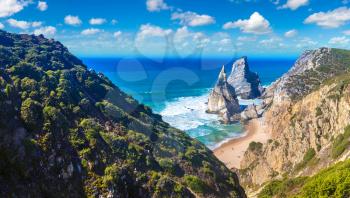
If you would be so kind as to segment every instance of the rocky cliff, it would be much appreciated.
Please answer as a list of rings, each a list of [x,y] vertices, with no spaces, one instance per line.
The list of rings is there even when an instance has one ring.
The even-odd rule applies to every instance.
[[[229,123],[235,121],[237,121],[239,118],[238,114],[240,113],[240,106],[236,95],[235,90],[230,84],[228,84],[225,71],[225,67],[223,66],[218,78],[217,82],[214,88],[211,92],[209,96],[208,103],[208,108],[207,112],[212,113],[219,114],[222,119],[223,123]]]
[[[228,78],[228,83],[235,88],[236,92],[236,93],[240,98],[245,99],[251,99],[256,98],[260,96],[263,90],[262,85],[261,87],[259,76],[255,73],[251,72],[249,68],[247,57],[242,57],[233,63],[231,73]]]
[[[291,70],[278,80],[270,87],[266,91],[263,97],[265,102],[258,108],[265,110],[261,118],[266,126],[272,138],[267,143],[263,144],[262,149],[258,150],[247,150],[241,163],[240,176],[244,184],[252,188],[260,186],[269,180],[290,177],[311,175],[328,166],[340,160],[342,160],[350,156],[349,148],[349,139],[350,135],[348,129],[350,122],[350,75],[349,71],[350,61],[350,51],[336,49],[323,48],[313,51],[308,51],[299,58]]]
[[[41,36],[11,34],[0,30],[0,197],[246,197],[238,182],[237,176],[214,157],[211,151],[199,142],[189,137],[183,132],[171,127],[149,108],[139,103],[123,92],[104,76],[88,69],[80,60],[75,57],[60,43],[53,40],[48,40]]]

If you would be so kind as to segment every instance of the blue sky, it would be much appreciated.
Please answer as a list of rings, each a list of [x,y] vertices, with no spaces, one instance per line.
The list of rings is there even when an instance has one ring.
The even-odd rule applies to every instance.
[[[214,57],[227,57],[241,55],[260,57],[276,56],[281,57],[295,57],[303,51],[324,46],[329,47],[350,48],[350,0],[207,0],[203,1],[195,0],[47,0],[40,1],[32,0],[0,0],[0,28],[11,32],[35,34],[43,34],[47,37],[56,39],[63,43],[75,54],[79,56],[149,56],[156,57],[169,56],[186,57],[191,56]]]

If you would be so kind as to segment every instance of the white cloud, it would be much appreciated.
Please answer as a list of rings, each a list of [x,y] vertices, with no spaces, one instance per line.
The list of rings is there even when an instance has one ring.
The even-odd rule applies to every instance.
[[[257,38],[255,37],[241,36],[240,35],[237,39],[237,41],[246,42],[252,42],[257,40]]]
[[[43,1],[39,1],[37,7],[40,11],[46,11],[48,8],[48,4],[47,3]]]
[[[41,35],[41,34],[46,36],[47,37],[53,36],[55,35],[57,30],[56,29],[55,27],[51,26],[45,26],[47,27],[42,27],[38,29],[34,30],[34,34],[37,35]]]
[[[347,30],[342,32],[346,35],[350,35],[350,30]]]
[[[260,41],[259,43],[265,46],[281,46],[281,43],[282,39],[278,38],[271,38],[269,39],[265,39]]]
[[[31,26],[32,24],[32,27],[38,27],[42,26],[42,22],[38,21],[34,21],[36,22],[32,22]]]
[[[166,10],[170,8],[169,7],[163,0],[147,0],[146,2],[147,10],[151,12],[156,12],[156,11],[158,12],[162,10]]]
[[[286,2],[287,3],[278,8],[287,9],[296,10],[300,7],[305,6],[309,4],[309,0],[289,0]]]
[[[86,29],[81,32],[82,35],[94,35],[101,32],[101,30],[100,29],[92,28],[88,28],[90,29]]]
[[[179,20],[181,25],[188,26],[193,26],[193,27],[197,26],[201,26],[213,24],[215,23],[215,19],[212,17],[208,15],[200,15],[194,12],[186,12],[178,13],[180,12],[175,12],[174,14],[173,12],[171,19],[174,20]]]
[[[334,37],[330,39],[328,43],[334,45],[345,45],[349,44],[350,40],[350,39],[349,39],[344,36],[340,37]]]
[[[118,20],[114,19],[112,21],[111,19],[111,24],[114,25],[116,25],[118,22]]]
[[[318,25],[319,26],[327,28],[337,28],[343,25],[349,21],[350,21],[350,9],[349,9],[345,7],[341,7],[334,10],[326,12],[321,12],[315,13],[306,18],[304,22],[306,24],[310,24],[314,23]]]
[[[245,19],[245,20],[240,19],[234,22],[229,22],[223,25],[224,30],[225,29],[229,29],[238,28],[243,32],[245,33],[260,34],[266,34],[271,32],[271,29],[269,21],[267,20],[261,15],[257,12],[254,12],[250,17],[249,19]]]
[[[78,16],[67,15],[64,19],[65,23],[69,25],[76,26],[81,25],[82,23],[82,22]]]
[[[11,27],[23,29],[27,29],[31,27],[32,27],[36,28],[41,26],[42,24],[42,22],[38,21],[31,22],[25,21],[21,21],[14,19],[10,18],[12,19],[8,19],[7,22]]]
[[[315,47],[318,43],[317,41],[313,41],[313,40],[307,37],[302,39],[301,39],[297,45],[295,46],[298,48],[311,48]]]
[[[171,34],[172,32],[172,30],[170,29],[164,29],[158,26],[150,25],[151,24],[147,24],[145,25],[141,25],[139,32],[138,31],[136,40],[143,40],[147,38],[148,37],[165,37]]]
[[[0,29],[3,29],[5,27],[3,23],[0,23]]]
[[[102,18],[91,18],[89,21],[90,24],[93,25],[101,25],[105,23],[106,23],[106,19]]]
[[[291,30],[290,30],[286,32],[285,32],[284,36],[288,38],[290,38],[295,37],[298,33],[298,31],[294,29],[293,29]]]
[[[121,38],[119,37],[123,34],[122,33],[121,31],[118,31],[113,33],[114,38],[119,39],[117,38]]]
[[[20,12],[24,7],[28,5],[29,1],[17,0],[0,0],[0,18],[4,17],[8,17],[11,16],[16,13]]]

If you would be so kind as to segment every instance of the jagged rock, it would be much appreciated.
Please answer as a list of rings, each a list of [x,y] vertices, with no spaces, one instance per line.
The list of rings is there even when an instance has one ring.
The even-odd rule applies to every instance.
[[[240,108],[238,100],[236,95],[235,90],[231,85],[227,83],[226,75],[224,65],[219,75],[218,81],[217,82],[214,88],[210,94],[208,102],[208,111],[206,112],[211,113],[218,114],[222,117],[222,121],[225,123],[229,123],[237,120],[239,116],[236,115],[240,112]]]
[[[255,98],[260,97],[262,92],[263,92],[263,87],[261,86],[259,77],[257,73],[254,73],[250,71],[247,59],[247,57],[242,57],[233,63],[232,68],[231,74],[228,78],[228,83],[235,88],[236,92],[237,95],[243,99],[251,99]]]

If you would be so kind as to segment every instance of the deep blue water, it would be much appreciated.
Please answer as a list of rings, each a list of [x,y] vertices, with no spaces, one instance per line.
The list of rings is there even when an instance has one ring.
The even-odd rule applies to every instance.
[[[105,75],[124,91],[131,95],[140,102],[145,104],[151,106],[156,113],[160,113],[165,121],[176,127],[186,131],[191,136],[198,139],[210,147],[213,148],[227,139],[239,136],[242,132],[239,124],[231,125],[221,125],[218,121],[217,116],[205,114],[207,97],[210,89],[214,86],[222,65],[226,65],[226,72],[230,74],[231,68],[231,59],[155,59],[151,60],[142,58],[138,59],[105,58],[82,58],[83,62],[90,68]],[[295,59],[249,59],[249,65],[251,70],[258,73],[263,85],[268,85],[283,75],[294,63]]]

